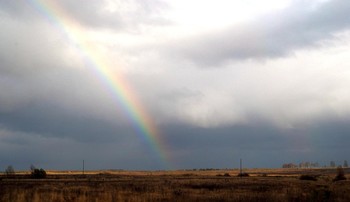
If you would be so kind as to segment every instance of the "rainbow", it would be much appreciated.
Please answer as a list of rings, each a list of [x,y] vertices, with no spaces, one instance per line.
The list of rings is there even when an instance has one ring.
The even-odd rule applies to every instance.
[[[113,98],[124,111],[128,118],[134,125],[138,134],[144,139],[151,148],[158,161],[163,168],[168,168],[168,155],[166,155],[166,151],[162,142],[160,134],[155,124],[144,108],[135,94],[134,91],[128,84],[121,74],[112,70],[108,64],[106,59],[88,43],[86,42],[85,37],[84,30],[79,23],[72,18],[57,2],[60,1],[46,0],[28,0],[29,4],[53,25],[68,39],[70,43],[77,47],[78,52],[88,65],[90,69],[109,90],[112,94]]]

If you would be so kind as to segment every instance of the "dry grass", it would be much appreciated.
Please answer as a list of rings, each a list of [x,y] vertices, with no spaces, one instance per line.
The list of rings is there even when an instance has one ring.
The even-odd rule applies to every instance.
[[[4,176],[0,179],[0,201],[105,201],[133,201],[137,202],[142,201],[350,201],[350,180],[334,182],[332,180],[336,174],[336,169],[246,169],[245,172],[249,173],[250,177],[244,178],[234,177],[240,172],[237,170],[215,170],[193,171],[89,171],[83,176],[79,171],[48,171],[48,178],[39,180],[30,179],[23,173],[15,178],[9,179]],[[307,174],[312,175],[317,177],[317,181],[305,181],[299,180],[299,176]],[[226,172],[231,176],[223,176]]]

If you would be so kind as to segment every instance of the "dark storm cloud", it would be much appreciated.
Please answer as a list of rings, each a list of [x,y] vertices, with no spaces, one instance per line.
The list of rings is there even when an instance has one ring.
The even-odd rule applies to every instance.
[[[102,121],[91,119],[82,116],[53,105],[44,102],[36,101],[35,103],[27,105],[16,110],[11,111],[10,113],[0,113],[0,123],[9,128],[30,133],[41,134],[48,136],[67,138],[73,139],[84,142],[85,141],[90,142],[109,141],[119,136],[120,139],[124,134],[133,134],[132,128],[127,129],[127,128],[122,129],[110,123],[106,123]]]
[[[254,22],[238,25],[205,35],[197,36],[180,41],[177,41],[171,52],[172,56],[181,55],[190,60],[201,65],[205,65],[214,66],[231,60],[260,59],[282,57],[302,48],[313,47],[320,45],[319,42],[323,40],[332,39],[335,34],[350,28],[350,19],[349,17],[350,3],[342,0],[331,0],[316,6],[309,2],[302,1],[298,1],[291,6],[279,12],[256,19]]]
[[[169,126],[163,130],[167,131],[166,140],[170,145],[168,146],[172,152],[175,164],[180,166],[177,168],[193,168],[193,164],[201,168],[230,168],[239,166],[239,159],[243,158],[247,167],[280,167],[283,163],[290,162],[297,163],[303,161],[310,161],[314,162],[318,161],[322,165],[328,164],[330,160],[334,160],[340,163],[348,158],[347,154],[350,150],[346,145],[350,139],[346,132],[350,130],[347,122],[339,120],[329,120],[317,126],[283,129],[279,129],[271,125],[267,124],[246,125],[215,128],[207,129],[189,126]]]
[[[288,128],[281,129],[268,124],[256,124],[211,128],[203,128],[186,125],[167,124],[161,128],[164,147],[170,155],[168,159],[172,169],[213,168],[237,168],[239,164],[239,158],[243,158],[245,167],[280,167],[283,163],[307,161],[318,162],[323,166],[333,160],[340,164],[348,158],[349,149],[347,145],[349,138],[347,134],[350,129],[347,121],[341,120],[328,120],[322,123],[310,127]],[[89,169],[160,169],[164,168],[151,150],[150,145],[142,141],[142,137],[136,135],[132,128],[125,130],[125,126],[118,126],[101,122],[97,120],[83,120],[73,116],[65,116],[54,110],[47,111],[54,111],[55,115],[50,112],[23,112],[15,117],[4,118],[5,114],[0,117],[2,124],[0,132],[0,165],[4,168],[10,163],[17,169],[28,169],[31,164],[53,169],[80,169],[81,160],[85,159]],[[26,111],[36,111],[40,108],[34,108]],[[24,113],[33,114],[31,116]]]
[[[0,128],[0,167],[4,168],[11,163],[17,170],[27,170],[31,164],[48,169],[71,169],[76,170],[80,169],[82,160],[85,159],[86,169],[104,169],[108,168],[121,169],[136,169],[134,168],[155,169],[161,167],[157,162],[150,148],[133,136],[129,137],[127,142],[125,139],[111,140],[108,142],[101,142],[97,141],[83,142],[76,141],[70,138],[46,136],[39,134],[6,129]]]

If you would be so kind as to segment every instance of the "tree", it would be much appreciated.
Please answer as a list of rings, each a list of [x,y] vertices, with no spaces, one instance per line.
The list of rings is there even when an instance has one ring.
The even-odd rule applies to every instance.
[[[334,161],[331,161],[330,163],[330,167],[334,167],[332,168],[336,167],[336,165]]]
[[[32,178],[37,179],[41,179],[46,178],[46,174],[47,175],[45,170],[41,168],[42,169],[39,169],[35,168],[32,172],[31,174]]]
[[[6,168],[5,172],[7,176],[14,175],[15,173],[14,169],[12,165],[10,165]]]
[[[347,160],[344,160],[343,168],[344,166],[345,168],[348,167],[348,163]]]

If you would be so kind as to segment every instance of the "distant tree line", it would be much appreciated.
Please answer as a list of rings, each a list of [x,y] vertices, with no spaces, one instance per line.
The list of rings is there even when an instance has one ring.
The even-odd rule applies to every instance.
[[[282,168],[316,168],[321,167],[319,163],[317,162],[311,162],[308,161],[304,162],[300,162],[299,164],[291,163],[286,163],[282,165]],[[327,167],[336,168],[337,166],[335,162],[336,161],[330,161],[329,165],[326,165],[322,167]],[[347,168],[348,167],[348,163],[345,159],[342,165],[337,165],[339,166]]]
[[[46,178],[46,174],[47,175],[45,170],[41,168],[39,169],[37,168],[33,165],[31,165],[30,168],[31,174],[31,178],[37,179],[41,179]],[[5,169],[5,173],[7,177],[14,176],[16,175],[15,170],[12,165],[10,165]]]

